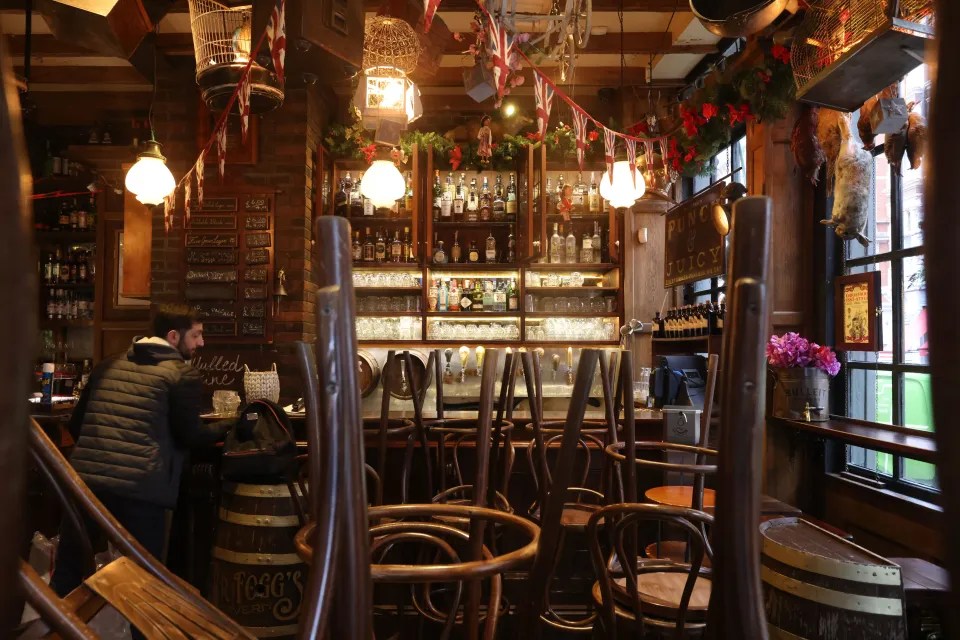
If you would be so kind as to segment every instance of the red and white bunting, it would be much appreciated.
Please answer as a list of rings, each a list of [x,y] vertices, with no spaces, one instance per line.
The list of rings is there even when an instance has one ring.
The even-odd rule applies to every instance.
[[[587,137],[588,115],[577,108],[573,108],[573,126],[575,135],[577,154],[577,158],[579,169],[582,173],[584,166],[584,159],[587,142]]]
[[[173,207],[172,200],[175,196],[175,193],[165,196],[163,201],[164,209],[164,220],[165,232],[169,233],[172,226],[172,209]]]
[[[285,33],[285,0],[277,0],[272,11],[266,30],[268,45],[275,72],[281,85],[284,83],[284,75],[286,40]]]
[[[627,154],[627,160],[631,171],[631,175],[635,187],[636,183],[636,139],[627,137],[629,138],[625,138],[625,142]]]
[[[441,2],[441,0],[424,0],[424,33],[429,33],[432,23],[434,17]]]
[[[227,146],[227,141],[226,122],[224,121],[221,125],[216,134],[217,148],[218,170],[221,181],[223,180],[225,173],[225,165]]]
[[[188,174],[184,183],[184,225],[185,227],[190,223],[191,209],[191,197],[192,177]]]
[[[605,127],[603,127],[605,155],[605,161],[607,166],[608,176],[612,184],[613,178],[613,167],[615,159],[616,147],[616,132]]]
[[[534,70],[536,107],[536,113],[538,130],[541,141],[545,138],[549,121],[554,95],[554,89],[539,72]]]
[[[488,22],[489,47],[493,64],[492,69],[498,104],[503,97],[507,78],[510,70],[513,40],[504,27],[491,17]]]
[[[240,84],[237,98],[241,124],[242,143],[246,144],[248,135],[250,112],[250,70],[243,74]]]
[[[198,209],[202,207],[204,199],[204,165],[206,152],[205,150],[200,152],[200,155],[194,167],[194,174],[196,175],[197,187],[197,205]]]

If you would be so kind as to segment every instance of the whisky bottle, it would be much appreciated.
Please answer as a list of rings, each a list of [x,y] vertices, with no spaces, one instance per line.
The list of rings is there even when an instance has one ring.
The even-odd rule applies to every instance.
[[[381,230],[376,233],[375,248],[375,262],[381,263],[386,261],[387,251],[387,244],[386,239],[382,230]]]
[[[410,237],[409,231],[409,227],[404,227],[403,256],[403,262],[414,262],[413,251],[413,246]]]
[[[507,187],[505,207],[505,216],[512,219],[517,215],[517,191],[515,181],[515,175],[511,173],[509,183]]]
[[[407,218],[414,215],[413,195],[414,197],[412,182],[412,174],[408,171],[406,175],[406,180],[407,184],[404,199],[403,215]]]
[[[509,233],[508,237],[506,262],[512,264],[516,263],[516,246],[515,239],[513,233]]]
[[[492,208],[492,215],[494,220],[504,220],[506,213],[506,203],[504,199],[504,195],[502,175],[498,173],[496,180]]]
[[[497,262],[496,241],[491,231],[485,243],[485,262],[489,263],[493,263]]]
[[[519,297],[515,279],[511,279],[508,291],[508,304],[507,311],[517,311],[519,304]]]
[[[551,238],[549,250],[549,262],[552,264],[562,263],[564,252],[561,247],[563,241],[559,234],[559,227],[558,223],[554,223],[554,232]]]
[[[453,203],[453,218],[458,221],[463,219],[465,203],[465,187],[464,183],[465,175],[461,174],[457,185]]]
[[[588,186],[584,183],[582,173],[578,173],[578,179],[574,186],[572,196],[572,212],[581,214],[585,212],[587,204],[588,190]]]
[[[433,189],[433,220],[436,221],[440,219],[442,204],[442,187],[441,187],[439,170],[435,170],[435,179]]]
[[[469,244],[468,250],[467,263],[479,263],[479,252],[473,240],[471,240]]]
[[[452,175],[448,173],[446,180],[445,187],[442,194],[441,201],[441,220],[450,220],[452,215],[453,201],[453,189],[454,191]]]
[[[480,196],[479,217],[481,221],[488,221],[491,219],[492,209],[492,198],[488,182],[488,178],[484,175],[482,188]]]
[[[454,243],[453,244],[450,251],[450,261],[453,263],[461,263],[462,253],[461,246],[458,240],[459,231],[455,231]]]
[[[360,241],[360,232],[356,230],[352,248],[352,258],[354,262],[362,261],[363,256],[362,245]]]
[[[404,246],[399,236],[399,231],[395,231],[394,238],[391,243],[390,252],[391,261],[395,263],[402,262],[404,257]]]
[[[600,204],[600,196],[598,187],[595,176],[595,172],[591,172],[591,183],[588,195],[588,211],[593,214],[599,213],[601,209]]]
[[[575,234],[573,232],[573,225],[568,223],[568,233],[565,239],[565,244],[564,263],[576,263],[578,258],[577,251],[577,243]]]
[[[447,263],[447,255],[443,245],[444,245],[443,241],[439,241],[434,252],[433,258],[433,262],[437,264],[443,264]]]
[[[479,202],[476,184],[476,179],[472,177],[466,208],[466,221],[471,222],[475,222],[478,220],[479,212]]]

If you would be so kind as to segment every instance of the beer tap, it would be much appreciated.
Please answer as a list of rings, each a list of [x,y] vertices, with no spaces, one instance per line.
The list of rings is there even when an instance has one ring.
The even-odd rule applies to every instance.
[[[573,364],[573,351],[572,347],[568,347],[567,352],[567,362],[566,381],[568,385],[573,385],[574,381]]]
[[[466,346],[461,346],[459,349],[459,353],[461,368],[458,381],[461,383],[464,383],[466,378],[468,355],[469,357],[470,349]]]
[[[444,355],[446,360],[446,365],[443,374],[443,379],[444,383],[453,383],[454,378],[451,366],[451,361],[453,353],[453,349],[448,348],[444,351]]]

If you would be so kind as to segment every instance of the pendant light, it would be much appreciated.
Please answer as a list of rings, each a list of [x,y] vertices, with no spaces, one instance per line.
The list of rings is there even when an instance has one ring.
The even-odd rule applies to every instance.
[[[630,208],[645,193],[646,187],[642,173],[635,167],[631,168],[628,160],[622,160],[613,163],[612,178],[609,171],[604,171],[599,187],[600,195],[616,208]],[[623,0],[620,0],[618,7],[618,15],[620,30],[620,85],[621,105],[623,100],[625,59],[624,54],[624,33]]]
[[[404,178],[394,163],[389,160],[375,160],[363,175],[360,185],[360,194],[371,201],[376,208],[388,208],[405,195],[406,189]]]
[[[124,183],[126,189],[135,196],[138,201],[146,205],[158,205],[163,203],[164,198],[174,191],[176,183],[172,174],[166,164],[166,160],[161,151],[162,147],[155,139],[152,121],[152,111],[156,96],[157,71],[156,64],[156,53],[154,53],[154,90],[148,114],[148,122],[150,129],[150,139],[144,143],[143,149],[137,158],[137,162],[128,170]]]

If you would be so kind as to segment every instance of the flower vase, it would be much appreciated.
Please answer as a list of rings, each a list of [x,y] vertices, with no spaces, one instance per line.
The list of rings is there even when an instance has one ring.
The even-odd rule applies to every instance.
[[[773,417],[795,420],[812,421],[826,421],[829,417],[829,398],[830,392],[829,375],[818,367],[772,367],[771,372],[775,379],[772,396],[772,413]]]

